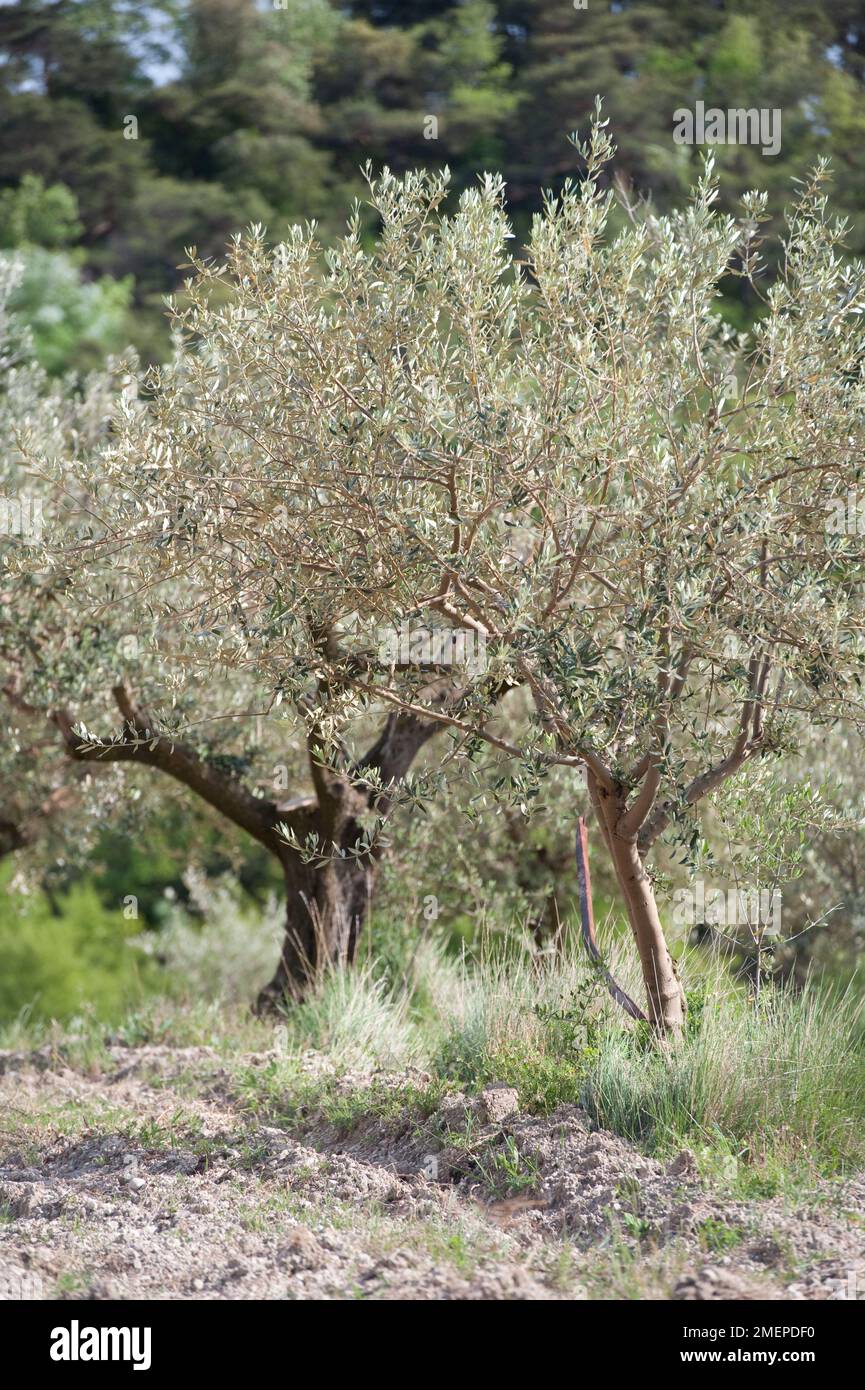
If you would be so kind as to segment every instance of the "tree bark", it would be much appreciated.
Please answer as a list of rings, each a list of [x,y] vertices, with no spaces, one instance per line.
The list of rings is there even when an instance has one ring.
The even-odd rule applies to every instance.
[[[285,887],[285,932],[280,957],[273,977],[260,992],[255,1004],[256,1013],[265,1014],[288,1002],[300,1002],[315,986],[328,966],[351,966],[356,959],[359,940],[367,919],[378,868],[376,860],[334,860],[324,865],[305,865],[297,854],[292,854],[283,860]]]
[[[591,794],[602,833],[626,907],[631,928],[640,958],[647,1001],[647,1015],[654,1030],[661,1035],[678,1035],[683,1027],[686,1009],[684,992],[665,938],[656,903],[652,881],[634,837],[622,835],[621,825],[625,812],[625,800],[607,791],[592,779]]]
[[[302,843],[311,836],[329,854],[325,862],[306,863],[291,846],[284,846],[280,856],[286,885],[286,929],[280,958],[274,975],[257,997],[256,1012],[268,1012],[286,1001],[298,1002],[319,980],[323,971],[333,965],[353,965],[366,921],[382,854],[381,846],[365,847],[361,819],[369,811],[386,820],[392,808],[393,785],[405,776],[421,747],[438,731],[440,725],[403,713],[389,715],[379,739],[357,763],[337,770],[320,762],[320,749],[314,731],[309,740],[311,774],[315,788],[315,796],[277,809],[290,812],[292,827]]]
[[[63,786],[51,792],[29,816],[18,816],[14,819],[0,814],[0,860],[34,843],[49,821],[68,808],[74,801],[75,795],[74,788]]]

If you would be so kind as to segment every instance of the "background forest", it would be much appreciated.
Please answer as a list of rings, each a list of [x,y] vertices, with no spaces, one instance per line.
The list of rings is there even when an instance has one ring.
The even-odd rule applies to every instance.
[[[817,7],[794,0],[755,0],[751,3],[612,3],[576,8],[559,0],[344,4],[313,0],[256,5],[253,0],[193,0],[146,4],[105,0],[25,0],[0,7],[0,189],[0,246],[26,250],[29,270],[14,302],[34,328],[41,359],[52,372],[96,362],[102,352],[134,342],[147,356],[162,357],[169,350],[162,297],[179,286],[187,247],[219,257],[231,233],[256,221],[277,241],[294,221],[316,218],[326,240],[341,232],[351,199],[364,193],[361,167],[451,167],[454,196],[486,169],[500,170],[507,181],[509,214],[524,232],[545,188],[558,189],[576,166],[567,135],[584,124],[600,92],[617,144],[615,175],[637,195],[649,194],[662,211],[686,194],[701,160],[700,149],[672,143],[672,112],[700,97],[707,106],[768,107],[782,110],[782,151],[770,159],[748,144],[716,149],[724,205],[730,208],[752,186],[768,189],[772,214],[779,218],[792,183],[821,154],[833,161],[833,205],[851,218],[850,250],[861,253],[865,239],[861,189],[865,180],[865,40],[857,0],[835,0]],[[729,312],[734,321],[746,321],[754,305],[731,283]]]

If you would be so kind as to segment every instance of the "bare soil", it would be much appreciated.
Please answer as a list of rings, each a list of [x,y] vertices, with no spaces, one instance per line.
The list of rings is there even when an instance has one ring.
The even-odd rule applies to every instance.
[[[817,1183],[794,1199],[735,1200],[700,1179],[694,1157],[685,1150],[665,1166],[591,1123],[579,1106],[567,1105],[543,1118],[519,1113],[515,1093],[496,1086],[474,1099],[450,1095],[430,1119],[362,1120],[347,1135],[314,1118],[293,1130],[258,1123],[214,1050],[149,1047],[111,1049],[111,1067],[82,1071],[45,1052],[0,1054],[0,1299],[396,1299],[549,1300],[584,1298],[737,1299],[841,1299],[865,1295],[865,1178]],[[371,1078],[351,1075],[339,1083],[349,1089]],[[252,1068],[267,1061],[261,1054],[243,1059]],[[326,1063],[310,1057],[311,1071]]]

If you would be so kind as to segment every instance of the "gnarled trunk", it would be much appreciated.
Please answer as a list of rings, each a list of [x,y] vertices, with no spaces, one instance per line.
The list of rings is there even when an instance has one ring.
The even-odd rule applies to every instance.
[[[0,859],[14,853],[25,845],[28,841],[26,834],[19,822],[0,817]]]
[[[283,860],[286,889],[286,924],[281,954],[273,977],[261,991],[256,1002],[256,1012],[265,1013],[287,1002],[299,1002],[315,985],[328,965],[352,965],[356,957],[359,938],[366,922],[378,865],[373,859],[335,858],[324,864],[303,864],[298,855]]]
[[[302,999],[328,966],[353,964],[360,935],[366,921],[382,852],[382,841],[372,846],[362,830],[363,821],[371,810],[384,822],[392,811],[392,792],[387,788],[404,777],[418,751],[437,732],[438,725],[402,713],[389,716],[376,743],[358,763],[335,771],[318,757],[314,735],[310,741],[312,778],[316,794],[277,809],[290,812],[292,828],[300,843],[315,843],[328,858],[305,863],[297,850],[286,845],[278,852],[286,883],[286,931],[277,971],[255,1002],[259,1013]]]

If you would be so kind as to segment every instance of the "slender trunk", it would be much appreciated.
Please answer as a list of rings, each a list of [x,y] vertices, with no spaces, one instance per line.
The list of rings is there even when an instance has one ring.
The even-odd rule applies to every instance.
[[[616,827],[625,809],[616,798],[597,788],[593,797],[603,835],[626,906],[630,924],[640,958],[647,1000],[647,1015],[654,1029],[661,1034],[675,1035],[681,1032],[686,1009],[684,992],[665,938],[656,903],[652,881],[635,843],[616,834]]]

